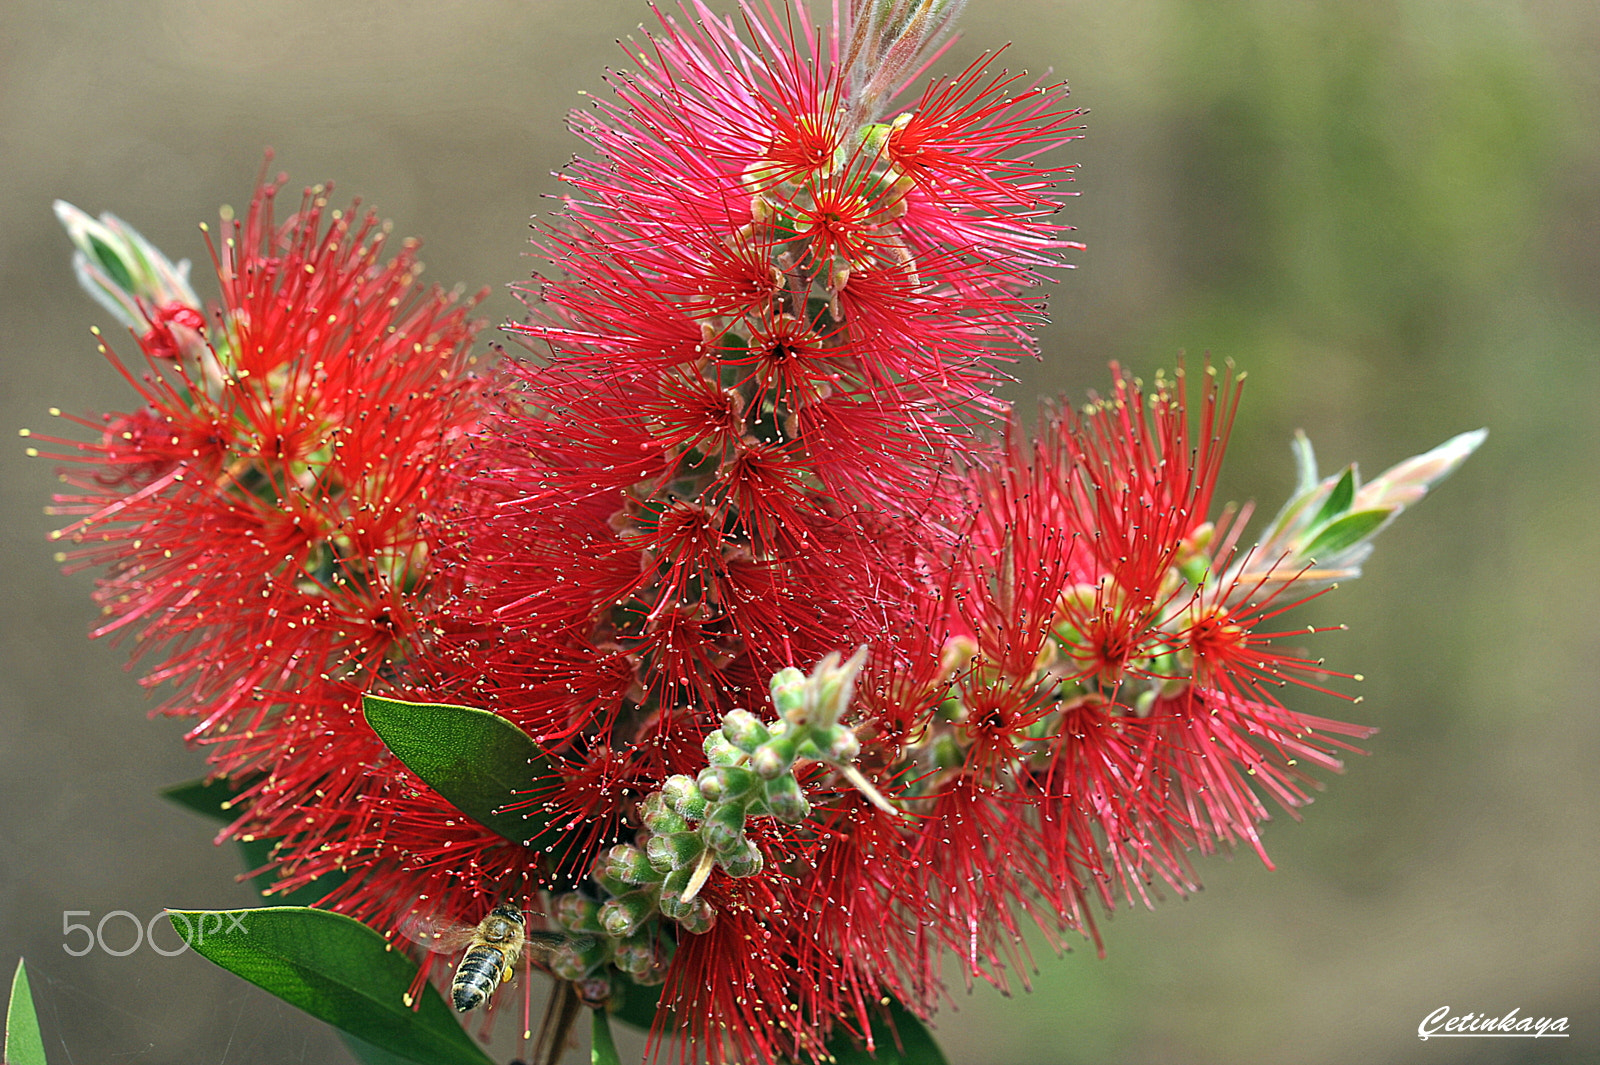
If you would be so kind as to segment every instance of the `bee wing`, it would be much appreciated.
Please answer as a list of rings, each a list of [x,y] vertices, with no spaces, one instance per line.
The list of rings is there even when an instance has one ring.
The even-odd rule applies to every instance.
[[[407,939],[432,952],[450,954],[462,952],[472,941],[477,928],[442,914],[425,912],[413,909],[400,922],[399,932]]]

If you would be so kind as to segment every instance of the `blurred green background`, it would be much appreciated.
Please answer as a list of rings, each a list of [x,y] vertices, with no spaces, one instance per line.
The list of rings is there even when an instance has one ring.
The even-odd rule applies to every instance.
[[[1112,357],[1148,375],[1184,350],[1233,360],[1250,375],[1222,495],[1275,507],[1290,484],[1289,436],[1305,427],[1327,465],[1358,459],[1370,475],[1463,429],[1490,427],[1485,450],[1382,539],[1365,578],[1316,603],[1314,621],[1350,624],[1317,646],[1334,666],[1367,675],[1359,707],[1295,696],[1303,707],[1383,729],[1297,824],[1281,816],[1264,832],[1277,872],[1248,855],[1200,860],[1205,892],[1107,922],[1108,959],[1082,947],[1060,959],[1038,944],[1032,994],[956,991],[937,1028],[955,1064],[1563,1062],[1600,1059],[1600,599],[1592,561],[1600,554],[1600,140],[1600,8],[1589,0],[1173,0],[1028,3],[974,0],[951,64],[1010,40],[1009,64],[1068,77],[1090,131],[1061,157],[1083,164],[1066,215],[1089,246],[1055,292],[1043,362],[1021,368],[1014,398],[1103,386]],[[0,426],[45,428],[45,408],[124,409],[129,394],[95,353],[87,328],[111,323],[75,286],[50,200],[119,213],[175,257],[206,258],[196,227],[225,202],[244,207],[267,145],[295,188],[329,178],[420,238],[433,282],[496,286],[487,314],[500,321],[519,311],[502,284],[526,277],[525,226],[557,186],[549,174],[577,150],[562,116],[627,57],[613,42],[650,15],[636,0],[237,0],[8,0],[0,23]],[[15,442],[0,458],[6,532],[0,578],[0,968],[26,954],[53,1061],[294,1062],[344,1059],[329,1031],[193,956],[64,954],[61,913],[249,905],[233,852],[209,845],[210,826],[157,800],[156,787],[199,776],[201,755],[181,748],[179,722],[154,721],[117,647],[88,643],[90,577],[58,574],[42,512],[54,473]],[[1455,1010],[1571,1017],[1571,1039],[1418,1041],[1417,1023],[1444,1004]],[[133,939],[121,917],[106,927],[119,946]]]

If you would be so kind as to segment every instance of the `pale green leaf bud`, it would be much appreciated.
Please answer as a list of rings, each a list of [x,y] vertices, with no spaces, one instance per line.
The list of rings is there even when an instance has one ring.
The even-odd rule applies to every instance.
[[[178,304],[199,310],[201,303],[189,282],[190,263],[185,259],[174,265],[149,241],[115,215],[106,211],[96,220],[66,201],[56,200],[53,209],[76,249],[72,263],[81,286],[123,325],[141,334],[151,327],[144,309]]]

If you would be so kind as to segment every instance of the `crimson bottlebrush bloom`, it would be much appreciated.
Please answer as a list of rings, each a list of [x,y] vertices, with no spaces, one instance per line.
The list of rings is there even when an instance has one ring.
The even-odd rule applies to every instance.
[[[1148,900],[1147,883],[1160,879],[1182,894],[1195,886],[1183,852],[1243,840],[1261,850],[1256,825],[1269,816],[1261,792],[1289,811],[1306,801],[1307,766],[1338,770],[1335,752],[1372,730],[1289,711],[1267,690],[1288,682],[1324,690],[1322,665],[1276,644],[1308,630],[1276,631],[1271,619],[1309,597],[1295,590],[1295,573],[1233,561],[1230,537],[1219,534],[1207,515],[1238,393],[1232,378],[1208,372],[1197,412],[1188,409],[1182,370],[1175,381],[1159,379],[1150,393],[1118,371],[1114,391],[1079,415],[1062,412],[1047,420],[1033,444],[1007,443],[1004,461],[975,473],[976,518],[959,566],[966,577],[952,631],[968,634],[974,665],[956,680],[962,711],[941,729],[958,738],[963,760],[936,771],[941,839],[964,833],[963,847],[933,851],[934,866],[951,891],[975,880],[998,885],[1020,905],[1035,891],[1064,926],[1092,932],[1086,901]],[[982,803],[984,788],[999,788],[999,796]]]
[[[439,517],[447,506],[441,479],[478,416],[478,386],[466,373],[475,325],[450,295],[418,289],[414,242],[384,263],[385,232],[373,215],[328,207],[326,188],[311,189],[290,221],[273,220],[280,181],[260,187],[244,220],[228,221],[213,251],[222,297],[207,319],[195,306],[153,306],[138,344],[149,366],[142,374],[122,370],[143,404],[128,413],[74,421],[100,431],[98,442],[54,440],[75,490],[58,495],[56,511],[78,519],[56,535],[75,546],[63,555],[71,567],[103,566],[96,594],[106,616],[95,635],[133,635],[138,657],[161,657],[145,682],[173,687],[161,710],[198,719],[188,738],[210,745],[217,770],[245,780],[253,773],[288,774],[287,754],[317,739],[388,666],[423,642],[421,601],[430,591]]]

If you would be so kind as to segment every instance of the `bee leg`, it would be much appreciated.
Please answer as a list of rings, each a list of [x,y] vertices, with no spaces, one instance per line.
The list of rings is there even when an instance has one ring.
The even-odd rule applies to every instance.
[[[506,966],[503,970],[500,982],[505,983],[511,981],[514,975],[514,971],[510,966]]]

